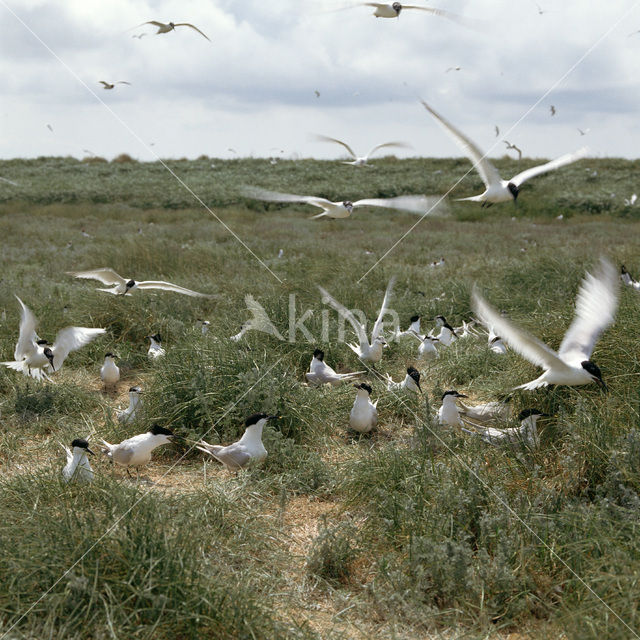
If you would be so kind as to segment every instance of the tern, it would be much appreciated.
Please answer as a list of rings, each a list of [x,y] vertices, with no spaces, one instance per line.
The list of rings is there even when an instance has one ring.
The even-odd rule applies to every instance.
[[[492,401],[471,406],[461,403],[460,413],[465,417],[475,421],[484,422],[501,421],[505,422],[509,420],[511,413],[511,396],[506,396],[503,400],[497,401]]]
[[[638,197],[636,193],[633,193],[629,199],[625,198],[624,201],[625,206],[634,206],[636,202]]]
[[[115,387],[120,378],[120,370],[114,361],[119,357],[114,354],[109,352],[105,354],[104,363],[100,370],[100,375],[105,387]]]
[[[454,341],[457,339],[457,335],[453,327],[449,324],[444,316],[438,315],[435,319],[436,324],[440,329],[438,336],[435,336],[442,345],[446,347],[450,345]]]
[[[306,378],[310,383],[315,385],[330,384],[337,387],[341,382],[350,381],[356,377],[366,372],[364,371],[338,374],[328,365],[324,361],[324,351],[320,349],[315,349],[312,358],[309,371],[305,374]]]
[[[423,337],[415,336],[422,342],[418,348],[418,358],[422,360],[432,360],[438,358],[439,354],[436,348],[435,343],[439,342],[439,338],[428,335]]]
[[[494,336],[489,342],[489,349],[493,352],[504,356],[507,352],[506,347],[503,342],[501,336]]]
[[[111,288],[98,288],[97,290],[102,291],[116,295],[132,295],[132,291],[141,290],[155,289],[174,292],[194,297],[200,297],[211,298],[211,295],[201,293],[164,281],[139,281],[129,278],[124,278],[118,274],[111,268],[101,268],[93,270],[66,272],[67,274],[76,278],[97,280],[106,285],[111,285]]]
[[[575,152],[566,154],[542,165],[536,166],[519,173],[509,180],[502,180],[496,168],[491,162],[472,141],[428,105],[425,101],[421,101],[424,107],[454,139],[471,161],[485,184],[486,190],[481,195],[458,199],[462,201],[481,202],[483,206],[490,206],[491,204],[508,201],[516,201],[522,184],[535,176],[574,162],[584,157],[589,152],[586,147]]]
[[[367,163],[369,159],[378,149],[391,147],[396,148],[412,148],[409,144],[402,142],[390,142],[379,144],[373,147],[366,155],[361,157],[356,155],[352,148],[345,142],[338,139],[322,135],[316,135],[315,138],[319,141],[331,142],[336,143],[344,147],[353,159],[350,161],[344,161],[343,164],[345,164],[359,167],[364,166],[373,166]]]
[[[209,321],[205,319],[196,319],[199,324],[201,328],[201,332],[203,336],[207,334],[209,330],[210,326],[210,321]]]
[[[199,33],[209,41],[211,40],[199,29],[194,25],[190,23],[175,23],[171,22],[167,23],[163,23],[158,21],[147,21],[134,28],[137,28],[148,24],[153,25],[158,27],[156,34],[161,34],[168,33],[173,30],[179,26],[186,26],[193,29]]]
[[[198,443],[197,449],[210,455],[226,466],[229,471],[237,471],[252,464],[259,463],[267,457],[267,452],[262,441],[262,432],[267,421],[279,417],[262,413],[257,413],[248,417],[245,421],[245,431],[242,437],[234,443],[227,446],[212,445],[202,440]]]
[[[146,337],[150,340],[150,345],[147,354],[149,359],[156,359],[160,357],[163,357],[166,353],[165,349],[162,346],[162,340],[160,334],[157,333]]]
[[[102,440],[104,447],[103,452],[116,464],[126,467],[129,474],[129,467],[138,467],[147,464],[151,459],[152,451],[159,446],[170,443],[175,436],[171,430],[156,424],[155,423],[148,432],[134,436],[119,443],[114,445]]]
[[[473,327],[476,321],[474,320],[467,322],[463,320],[462,325],[454,328],[454,332],[459,339],[471,337],[477,338],[479,335],[477,331]]]
[[[550,108],[550,112],[551,116],[555,116],[556,114],[556,109],[554,105],[551,105]]]
[[[377,408],[376,410],[377,400],[373,404],[369,398],[373,388],[367,384],[363,383],[359,385],[354,385],[357,390],[356,398],[350,413],[349,425],[351,429],[361,433],[367,433],[376,427],[377,423]]]
[[[116,410],[116,413],[118,421],[125,424],[131,423],[135,421],[142,406],[141,391],[140,387],[135,386],[130,388],[128,393],[129,397],[129,405],[125,410],[120,409]]]
[[[399,391],[401,390],[410,391],[414,393],[421,393],[420,380],[421,375],[418,370],[411,366],[407,368],[406,375],[403,381],[396,384],[388,373],[386,376],[387,390],[392,391]]]
[[[631,275],[626,268],[624,264],[621,267],[621,272],[620,276],[622,281],[625,285],[630,286],[636,290],[640,290],[640,282],[636,281]]]
[[[115,88],[115,85],[120,84],[131,85],[131,83],[124,81],[119,81],[112,83],[111,83],[104,81],[99,81],[100,84],[102,84],[104,89],[107,90],[111,90]]]
[[[590,130],[590,128],[583,130],[579,128],[577,128],[577,129],[581,136],[585,136]]]
[[[332,307],[345,319],[351,324],[355,331],[359,341],[359,345],[347,344],[358,356],[361,360],[375,364],[381,360],[383,348],[387,343],[382,334],[383,328],[383,319],[388,309],[388,305],[392,290],[396,279],[392,277],[387,287],[381,308],[372,330],[370,343],[366,334],[365,326],[357,320],[353,313],[332,297],[326,290],[321,287],[319,289],[323,296],[323,301]]]
[[[439,424],[445,426],[464,426],[460,416],[460,412],[456,402],[458,398],[465,398],[469,397],[454,390],[449,390],[444,393],[442,397],[442,404],[437,414]]]
[[[535,409],[526,409],[519,414],[518,419],[520,422],[520,426],[511,428],[501,429],[490,427],[484,427],[478,431],[473,431],[463,428],[462,430],[468,433],[478,436],[485,442],[494,446],[509,445],[525,445],[536,449],[539,445],[539,439],[537,429],[537,420],[541,417],[549,415]]]
[[[311,219],[326,217],[337,219],[348,218],[355,208],[367,206],[402,210],[420,214],[425,214],[438,203],[440,199],[423,195],[410,195],[387,198],[360,199],[354,202],[347,200],[334,202],[321,197],[290,194],[274,192],[258,188],[246,187],[242,190],[245,196],[269,202],[294,203],[302,203],[321,208],[322,212],[312,217]]]
[[[375,9],[373,15],[378,18],[398,18],[402,10],[411,9],[424,11],[438,16],[443,17],[460,22],[464,20],[463,18],[447,11],[439,9],[423,6],[401,4],[400,2],[387,3],[371,2],[359,3],[363,6],[374,7]]]
[[[91,482],[94,477],[94,473],[92,469],[86,453],[93,454],[86,439],[74,439],[71,444],[71,449],[63,445],[61,445],[66,454],[66,464],[62,472],[64,483],[73,480],[80,482]]]
[[[53,345],[47,341],[39,338],[35,331],[37,320],[29,308],[16,296],[22,308],[18,341],[14,351],[14,361],[1,362],[0,364],[21,372],[26,376],[30,376],[36,380],[49,379],[47,371],[57,371],[71,352],[77,350],[86,345],[98,336],[107,332],[102,328],[67,327],[58,331]]]
[[[563,339],[557,353],[537,338],[517,326],[499,313],[484,300],[477,290],[473,291],[472,301],[476,311],[481,320],[498,332],[505,342],[532,363],[545,369],[543,374],[534,380],[515,388],[530,390],[549,385],[565,385],[572,386],[583,385],[595,382],[606,390],[600,369],[590,359],[595,345],[602,332],[613,323],[618,303],[618,279],[615,267],[603,257],[594,276],[587,272],[578,292],[575,317]]]
[[[517,152],[518,154],[518,160],[519,162],[522,158],[522,152],[520,148],[506,140],[503,140],[506,146],[507,150],[513,150]]]
[[[407,330],[403,331],[397,331],[393,339],[397,341],[402,337],[412,336],[415,337],[421,337],[420,324],[421,316],[415,313],[410,319],[410,325]]]

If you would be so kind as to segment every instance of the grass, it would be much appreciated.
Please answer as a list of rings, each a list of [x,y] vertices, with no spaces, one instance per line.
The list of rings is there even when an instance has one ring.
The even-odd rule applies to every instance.
[[[479,401],[497,398],[539,371],[512,352],[503,357],[489,352],[484,341],[459,341],[428,365],[416,362],[417,341],[392,344],[378,368],[399,381],[410,363],[422,371],[427,398],[391,395],[373,373],[368,376],[379,411],[378,432],[357,438],[347,431],[353,388],[313,389],[302,384],[314,347],[322,346],[328,362],[341,372],[363,368],[346,345],[337,340],[337,315],[325,313],[316,284],[373,319],[391,275],[398,276],[392,303],[405,328],[411,315],[421,312],[425,328],[438,313],[456,325],[469,315],[469,293],[476,282],[490,302],[555,347],[572,319],[575,295],[583,274],[602,254],[640,274],[640,240],[635,210],[622,203],[633,192],[634,161],[588,160],[535,180],[523,190],[516,207],[503,205],[484,210],[467,203],[452,203],[450,215],[423,220],[362,282],[357,281],[417,219],[401,213],[358,210],[350,219],[310,221],[305,207],[254,203],[237,196],[241,184],[332,197],[388,196],[406,192],[444,193],[469,167],[464,160],[386,159],[363,171],[323,161],[201,160],[168,163],[272,270],[279,282],[157,164],[90,162],[48,158],[0,162],[0,174],[20,184],[0,188],[0,231],[6,239],[0,259],[1,353],[10,360],[17,339],[18,293],[39,319],[38,334],[51,340],[66,325],[106,327],[107,334],[70,356],[51,384],[40,385],[4,368],[0,372],[0,628],[8,637],[95,638],[337,638],[505,637],[629,638],[638,629],[637,578],[640,571],[640,463],[637,292],[622,289],[616,324],[603,335],[594,353],[611,393],[588,387],[515,393],[514,412],[533,406],[553,415],[541,425],[541,446],[537,451],[501,450],[432,423],[442,392],[453,387]],[[117,442],[159,422],[194,440],[227,443],[240,436],[243,418],[258,410],[281,416],[263,434],[269,455],[263,465],[236,475],[180,444],[160,448],[142,474],[154,482],[137,484],[96,455],[96,480],[90,487],[61,484],[62,444],[80,436]],[[71,279],[64,272],[102,266],[143,279],[165,279],[215,296],[208,300],[147,291],[124,299],[94,291],[94,283]],[[246,293],[261,303],[284,339],[251,331],[238,343],[228,340],[248,318]],[[123,377],[115,395],[101,393],[98,371],[106,351],[119,352]],[[113,415],[134,383],[144,389],[144,410],[135,425],[120,425]],[[145,335],[161,333],[167,357],[149,363]],[[292,342],[288,308],[292,303],[312,339],[298,329]],[[472,174],[453,193],[467,196],[479,187]],[[202,336],[197,318],[211,321],[209,334]],[[424,266],[445,255],[446,267]],[[501,159],[500,169],[513,169],[517,163]]]

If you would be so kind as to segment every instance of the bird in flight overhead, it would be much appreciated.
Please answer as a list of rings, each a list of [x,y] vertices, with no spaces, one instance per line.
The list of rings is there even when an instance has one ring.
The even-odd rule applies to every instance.
[[[522,152],[520,148],[506,140],[503,140],[507,148],[507,150],[513,150],[517,152],[518,154],[518,160],[521,160],[522,156]]]
[[[199,29],[194,25],[190,23],[175,23],[171,22],[167,23],[163,23],[158,21],[148,21],[136,26],[136,28],[149,24],[153,25],[158,27],[156,34],[168,33],[173,30],[177,27],[181,26],[185,26],[193,29],[199,33],[205,38],[209,41],[211,40]]]
[[[464,18],[455,14],[443,10],[430,7],[414,5],[404,5],[399,2],[387,3],[371,2],[359,3],[363,6],[375,7],[373,15],[378,18],[398,18],[402,10],[413,9],[423,11],[442,17],[459,22],[463,22]]]
[[[554,105],[551,105],[550,108],[550,112],[551,116],[555,116],[556,114],[556,109]]]
[[[352,148],[346,143],[338,139],[322,135],[315,135],[316,139],[320,141],[337,143],[345,148],[353,160],[349,161],[344,161],[343,164],[347,164],[355,166],[369,166],[368,161],[375,151],[382,148],[394,147],[395,148],[411,148],[409,144],[402,142],[389,142],[376,145],[365,155],[361,157],[356,155]]]
[[[110,90],[114,89],[116,84],[125,84],[130,86],[132,84],[131,83],[124,81],[119,81],[112,83],[111,83],[104,81],[99,81],[100,84],[102,84],[104,89],[106,90]]]

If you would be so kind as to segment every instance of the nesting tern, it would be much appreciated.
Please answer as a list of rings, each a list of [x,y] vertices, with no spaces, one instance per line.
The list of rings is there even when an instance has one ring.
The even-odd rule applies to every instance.
[[[245,431],[242,437],[234,443],[227,446],[212,445],[203,440],[199,442],[197,448],[213,457],[226,466],[229,471],[237,471],[252,464],[259,463],[267,457],[267,451],[264,446],[262,440],[263,429],[267,421],[279,417],[263,413],[257,413],[248,417],[245,421]]]
[[[64,483],[73,480],[80,482],[91,482],[94,477],[94,473],[92,469],[88,458],[87,453],[94,455],[94,453],[89,447],[88,440],[79,438],[73,440],[71,444],[71,449],[64,445],[61,445],[66,454],[66,464],[62,472]]]
[[[99,335],[104,334],[106,330],[102,328],[67,327],[58,331],[54,344],[50,343],[46,340],[40,339],[36,333],[37,320],[29,308],[16,296],[22,309],[19,332],[19,338],[14,351],[14,361],[1,362],[1,364],[17,371],[21,371],[26,376],[30,376],[36,380],[49,379],[47,372],[57,371],[71,352],[79,349],[89,343]]]
[[[356,397],[350,413],[349,425],[351,429],[361,433],[368,433],[377,426],[377,400],[373,404],[370,399],[372,388],[367,384],[363,383],[358,385],[354,385],[357,390]]]
[[[528,180],[538,175],[572,163],[586,156],[588,152],[588,148],[583,148],[575,152],[566,154],[542,165],[530,168],[517,174],[509,180],[502,180],[496,168],[491,162],[471,140],[422,100],[424,107],[456,142],[471,161],[482,179],[486,188],[485,192],[479,195],[457,199],[461,201],[481,202],[483,206],[489,206],[495,203],[510,201],[516,202],[522,184]]]
[[[624,264],[621,267],[621,272],[620,276],[622,281],[625,285],[630,286],[636,290],[640,290],[640,282],[636,281],[631,275],[626,268]]]
[[[411,366],[406,369],[406,376],[402,382],[394,382],[390,375],[386,373],[386,378],[387,390],[392,391],[402,391],[400,390],[409,391],[415,393],[421,393],[420,381],[421,375],[417,369]]]
[[[156,359],[162,357],[166,354],[166,350],[162,346],[162,340],[161,335],[157,333],[146,337],[150,340],[150,345],[147,354],[148,358],[152,359]]]
[[[196,31],[205,38],[209,41],[211,40],[199,29],[194,25],[190,23],[175,23],[171,22],[167,23],[163,23],[158,21],[148,21],[134,27],[137,28],[148,24],[153,25],[158,27],[156,34],[161,34],[168,33],[176,29],[176,27],[183,26],[189,27]]]
[[[310,383],[315,385],[330,384],[333,386],[337,386],[343,382],[348,381],[366,372],[362,371],[339,374],[332,368],[324,362],[325,355],[323,350],[319,349],[315,349],[312,358],[309,371],[305,374],[306,378]]]
[[[464,403],[460,402],[460,412],[464,417],[474,421],[485,422],[489,422],[498,421],[507,422],[510,417],[512,409],[511,404],[511,396],[507,396],[503,399],[498,401],[493,401],[482,403],[475,405],[468,405]]]
[[[119,357],[111,352],[105,354],[104,362],[100,370],[100,375],[105,387],[115,387],[120,378],[120,370],[115,361]]]
[[[67,274],[76,278],[97,280],[106,285],[110,285],[112,288],[98,288],[97,291],[102,291],[116,295],[132,295],[132,291],[154,289],[173,292],[195,297],[200,297],[211,298],[211,295],[201,293],[164,281],[139,281],[129,278],[125,278],[116,273],[112,268],[100,268],[94,270],[66,272]]]
[[[100,84],[102,84],[104,89],[106,90],[110,90],[114,89],[117,84],[120,84],[131,85],[131,83],[124,81],[119,81],[112,83],[111,83],[104,81],[99,81]]]
[[[476,312],[480,319],[495,330],[510,347],[534,364],[544,368],[544,373],[535,380],[515,387],[530,390],[549,385],[565,385],[572,386],[583,385],[595,382],[606,390],[600,370],[596,364],[590,360],[594,347],[602,332],[613,323],[618,303],[618,278],[615,267],[607,260],[602,257],[594,275],[587,273],[578,291],[575,317],[563,339],[557,353],[540,340],[519,327],[503,316],[487,303],[477,290],[473,291],[472,300]]]
[[[142,407],[141,389],[137,386],[135,386],[130,388],[128,393],[129,399],[129,404],[127,408],[123,410],[121,409],[116,410],[116,413],[118,421],[124,424],[129,424],[137,420],[138,414]]]
[[[437,414],[439,424],[445,426],[464,426],[460,415],[460,411],[456,403],[458,398],[465,398],[469,397],[454,390],[449,390],[444,393],[442,397],[442,404]]]
[[[338,139],[322,135],[316,135],[315,137],[317,141],[332,142],[338,144],[345,148],[353,160],[349,161],[344,161],[343,164],[346,164],[359,167],[364,166],[372,166],[368,164],[369,158],[378,150],[384,148],[411,148],[409,144],[402,142],[388,142],[376,145],[364,156],[359,157],[346,142]]]
[[[387,312],[390,297],[396,279],[392,277],[389,282],[386,290],[381,308],[372,330],[370,343],[367,336],[364,325],[358,321],[352,312],[343,305],[334,299],[326,290],[321,287],[319,289],[323,296],[323,301],[332,307],[345,319],[351,324],[358,338],[359,345],[347,344],[358,356],[361,360],[374,364],[380,361],[382,357],[383,347],[387,345],[387,342],[383,336],[383,318]]]
[[[531,448],[537,448],[539,445],[539,438],[537,430],[537,419],[549,415],[536,409],[526,409],[521,412],[518,417],[520,425],[516,427],[502,429],[491,427],[483,427],[476,431],[472,431],[465,428],[461,429],[468,433],[478,436],[485,442],[494,446],[511,445],[525,445]]]

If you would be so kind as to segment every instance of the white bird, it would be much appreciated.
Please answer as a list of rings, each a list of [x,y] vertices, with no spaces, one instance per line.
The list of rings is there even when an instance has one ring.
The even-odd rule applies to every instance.
[[[446,258],[442,257],[438,260],[432,262],[428,265],[432,268],[440,267],[445,265],[445,259]]]
[[[402,337],[412,336],[420,338],[421,334],[420,328],[420,324],[421,316],[417,314],[410,317],[410,325],[407,330],[403,331],[397,331],[393,338],[394,340],[398,341]]]
[[[636,193],[633,193],[630,198],[626,199],[625,197],[624,201],[624,205],[627,206],[634,206],[636,202],[638,197]]]
[[[162,340],[160,334],[157,333],[152,335],[147,336],[150,341],[150,345],[147,354],[149,359],[156,359],[162,357],[166,354],[166,350],[162,346]]]
[[[466,398],[467,396],[455,390],[449,390],[444,393],[442,397],[442,404],[437,414],[439,424],[445,426],[464,426],[460,416],[460,412],[456,402],[458,398]]]
[[[104,362],[100,370],[100,375],[105,387],[115,387],[120,378],[120,368],[116,365],[115,360],[118,356],[110,352],[105,354]]]
[[[472,141],[423,101],[422,103],[425,108],[453,138],[471,161],[485,184],[486,190],[481,195],[458,199],[462,201],[468,201],[481,202],[484,206],[507,201],[516,201],[521,185],[528,180],[538,175],[558,168],[576,161],[587,155],[588,151],[586,147],[575,152],[566,154],[545,164],[530,168],[519,173],[509,180],[502,180],[496,168],[491,162]]]
[[[414,393],[421,393],[420,380],[421,375],[418,370],[411,366],[407,368],[406,376],[403,381],[398,383],[394,382],[390,375],[386,374],[387,391],[399,391],[401,390],[410,391]]]
[[[155,423],[148,432],[134,436],[119,443],[114,445],[102,440],[104,447],[103,452],[117,464],[126,467],[129,473],[128,467],[138,467],[147,464],[151,459],[152,451],[159,446],[170,443],[175,436],[171,430],[156,424]]]
[[[197,321],[200,325],[201,329],[201,332],[203,336],[207,334],[209,330],[210,326],[210,322],[208,320],[202,319],[197,319]]]
[[[613,323],[618,303],[618,286],[619,282],[615,268],[609,261],[602,258],[595,275],[587,273],[577,294],[575,317],[563,339],[557,353],[537,338],[517,326],[490,306],[475,289],[472,298],[476,312],[482,321],[494,328],[508,345],[534,364],[544,368],[543,374],[535,380],[516,387],[529,390],[548,385],[562,385],[575,386],[595,382],[606,390],[600,370],[590,359],[594,347],[602,332]]]
[[[111,268],[101,268],[93,270],[65,272],[76,278],[97,280],[106,285],[111,285],[111,288],[99,288],[96,290],[107,292],[116,295],[131,295],[133,291],[137,290],[156,289],[174,292],[194,297],[200,297],[211,298],[212,296],[207,294],[203,294],[165,281],[136,281],[132,279],[123,278]]]
[[[138,418],[138,413],[142,407],[142,398],[140,397],[141,391],[140,387],[135,386],[130,388],[128,393],[129,397],[129,405],[125,410],[117,409],[116,413],[118,421],[122,423],[127,424],[134,422]]]
[[[369,398],[373,388],[367,384],[363,383],[359,385],[354,385],[357,390],[356,397],[350,413],[349,425],[351,429],[361,433],[367,433],[376,427],[377,423],[377,408],[376,410],[377,400],[373,404]]]
[[[590,130],[590,128],[583,130],[579,128],[577,128],[577,129],[581,136],[585,136]]]
[[[375,7],[373,15],[378,18],[398,18],[402,10],[411,9],[424,11],[438,16],[443,17],[459,22],[464,21],[464,18],[443,10],[424,6],[410,5],[401,4],[400,2],[387,3],[371,2],[359,3],[363,6]]]
[[[119,81],[112,83],[111,83],[104,81],[99,81],[100,84],[102,84],[104,89],[107,90],[111,90],[115,88],[115,85],[120,84],[131,85],[131,83],[124,81]]]
[[[212,456],[227,467],[228,471],[237,471],[251,464],[259,463],[266,458],[268,454],[262,442],[262,432],[267,421],[279,417],[262,413],[257,413],[248,417],[245,421],[245,431],[242,437],[234,443],[227,446],[212,445],[202,440],[198,443],[198,449]]]
[[[520,426],[516,427],[501,429],[490,427],[483,427],[478,431],[473,431],[463,428],[462,430],[468,433],[478,436],[485,442],[494,446],[509,445],[525,445],[532,448],[539,447],[539,438],[537,430],[537,420],[541,417],[549,415],[535,409],[526,409],[519,414],[518,419],[520,422]]]
[[[263,306],[259,304],[252,295],[248,294],[245,297],[245,304],[247,308],[251,313],[252,317],[242,325],[240,332],[230,337],[229,339],[236,342],[240,340],[248,331],[253,330],[269,334],[274,336],[279,340],[285,340],[278,331],[269,318]]]
[[[345,161],[342,163],[354,166],[372,166],[368,164],[369,158],[378,150],[382,148],[412,148],[409,144],[402,142],[389,142],[375,145],[366,155],[359,157],[347,143],[338,139],[322,135],[316,135],[315,138],[320,141],[331,142],[336,143],[345,148],[353,160],[349,161]]]
[[[438,358],[439,354],[434,343],[440,342],[437,337],[427,335],[423,337],[416,336],[421,342],[418,348],[418,358],[421,360],[432,360]]]
[[[475,324],[475,320],[471,320],[470,322],[463,321],[462,325],[453,329],[458,339],[461,339],[471,337],[477,338],[480,334],[473,328],[473,324]]]
[[[156,34],[161,34],[168,33],[173,30],[179,26],[185,26],[189,27],[193,29],[199,33],[208,40],[210,40],[203,32],[194,25],[190,23],[175,23],[171,22],[167,23],[163,23],[158,21],[147,21],[134,28],[137,28],[148,24],[153,25],[158,27]]]
[[[507,351],[505,346],[500,336],[496,336],[491,340],[489,342],[489,349],[493,352],[502,355],[506,355]]]
[[[511,396],[509,396],[499,401],[492,401],[471,406],[461,403],[460,404],[461,407],[460,412],[464,417],[474,421],[485,422],[500,421],[504,422],[508,421],[511,414]]]
[[[518,154],[518,160],[519,162],[522,158],[522,152],[520,148],[514,144],[513,144],[506,140],[503,140],[507,148],[507,150],[513,150],[517,152]]]
[[[337,219],[346,218],[350,216],[354,209],[366,206],[407,211],[418,214],[425,214],[441,200],[440,198],[430,197],[423,195],[410,195],[387,198],[375,198],[358,200],[354,202],[347,200],[334,202],[321,197],[290,194],[275,192],[259,188],[246,187],[242,190],[245,196],[264,201],[285,203],[289,202],[306,204],[320,208],[323,211],[310,219],[325,217]]]
[[[622,280],[625,285],[630,286],[636,290],[640,290],[640,282],[636,281],[631,275],[626,268],[624,264],[621,267],[621,272],[620,276]]]
[[[348,381],[366,372],[362,371],[339,374],[332,368],[324,362],[324,351],[320,349],[315,349],[312,358],[309,371],[305,374],[306,378],[310,383],[315,385],[330,384],[337,387],[341,382]]]
[[[444,316],[438,315],[435,319],[436,324],[440,329],[439,335],[431,337],[437,337],[439,343],[445,347],[448,347],[451,343],[457,339],[457,336],[454,328],[449,324]]]
[[[72,480],[80,482],[91,482],[94,477],[94,473],[92,469],[88,458],[87,453],[93,454],[86,439],[74,439],[71,444],[71,449],[63,445],[61,445],[66,454],[66,464],[62,472],[63,478],[66,483]]]
[[[104,334],[106,330],[102,328],[67,327],[58,331],[55,341],[52,345],[48,341],[40,339],[36,333],[37,320],[29,308],[16,296],[22,308],[18,341],[14,351],[14,361],[1,362],[0,364],[21,372],[26,376],[30,376],[37,380],[48,379],[47,371],[58,371],[70,352],[77,350],[86,345],[99,335]]]
[[[387,343],[382,334],[383,330],[383,318],[387,312],[390,297],[396,279],[392,277],[387,287],[381,308],[372,330],[370,343],[367,336],[364,325],[357,320],[352,312],[343,305],[337,301],[322,287],[318,287],[323,296],[323,301],[332,307],[345,319],[352,325],[359,341],[359,345],[347,344],[358,356],[361,360],[375,364],[381,360],[383,348]]]

